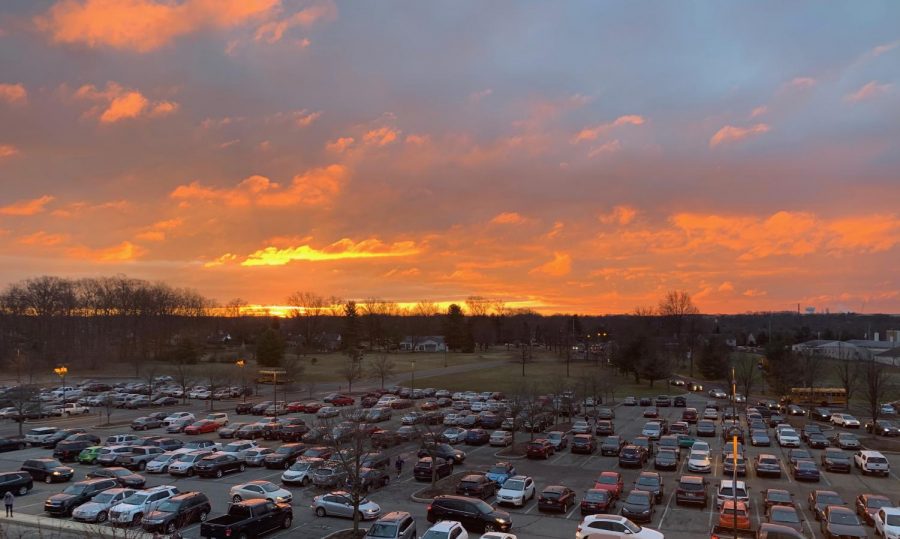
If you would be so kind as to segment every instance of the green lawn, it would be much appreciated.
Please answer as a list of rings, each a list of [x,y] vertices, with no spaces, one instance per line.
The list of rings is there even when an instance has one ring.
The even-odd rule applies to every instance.
[[[411,373],[414,361],[416,373],[431,369],[442,368],[446,365],[450,366],[467,364],[483,361],[494,361],[506,358],[506,352],[493,352],[466,354],[455,353],[437,353],[419,352],[415,353],[385,353],[393,363],[393,375]],[[343,381],[340,371],[348,361],[347,355],[341,353],[321,354],[298,355],[304,370],[302,377],[304,381],[325,382],[334,382]],[[371,377],[371,364],[382,354],[377,352],[367,352],[364,357],[362,363],[364,373],[367,377]]]
[[[556,389],[570,388],[577,391],[581,380],[590,374],[599,372],[605,377],[614,378],[615,395],[617,399],[627,396],[639,396],[665,394],[682,394],[682,390],[669,386],[666,380],[658,380],[651,389],[646,381],[636,386],[633,379],[620,376],[612,369],[582,362],[570,362],[568,377],[565,360],[545,360],[526,363],[524,378],[522,374],[521,363],[511,361],[502,366],[446,376],[436,376],[428,378],[416,378],[416,387],[433,387],[456,391],[460,390],[485,391],[502,391],[508,394],[513,393],[523,385],[523,380],[530,385],[536,385],[539,391],[551,392]]]

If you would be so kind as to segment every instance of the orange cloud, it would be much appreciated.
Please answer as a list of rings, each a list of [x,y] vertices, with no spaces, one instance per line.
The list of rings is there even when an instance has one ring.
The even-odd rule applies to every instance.
[[[529,273],[540,273],[551,276],[556,277],[567,275],[571,270],[571,257],[568,253],[555,252],[553,260],[546,263],[531,270]]]
[[[397,139],[399,132],[388,127],[382,127],[367,132],[363,137],[363,142],[370,145],[385,146],[393,142]]]
[[[410,134],[405,139],[405,143],[419,146],[423,145],[429,142],[429,138],[428,135],[422,135]]]
[[[516,212],[506,212],[496,215],[491,221],[491,223],[496,224],[521,224],[526,222],[526,218]]]
[[[871,252],[880,252],[889,250],[900,242],[900,218],[896,215],[874,215],[866,216],[836,219],[826,227],[834,235],[828,243],[828,247],[833,250],[842,250],[847,249]]]
[[[645,124],[645,119],[639,115],[624,115],[611,122],[602,124],[589,128],[582,129],[570,140],[574,144],[584,141],[593,141],[617,127],[628,125],[632,125],[639,126]]]
[[[88,260],[95,262],[122,262],[134,260],[142,256],[146,253],[145,249],[128,241],[124,241],[117,245],[105,248],[93,249],[83,246],[75,247],[66,251],[70,257]]]
[[[81,99],[106,102],[105,106],[96,107],[88,111],[87,116],[99,115],[100,123],[114,123],[122,120],[143,117],[161,117],[175,112],[178,108],[178,103],[167,101],[152,102],[137,90],[129,90],[114,82],[108,82],[104,90],[99,90],[93,85],[85,85],[79,88],[74,94],[76,98]]]
[[[782,212],[778,212],[763,220],[753,217],[738,217],[685,213],[673,215],[672,222],[686,235],[683,247],[692,250],[707,248],[716,245],[742,252],[738,260],[750,260],[779,255],[803,256],[813,253],[821,242],[819,224],[813,215],[805,213]]]
[[[179,3],[153,0],[63,0],[58,2],[43,15],[34,19],[38,29],[50,35],[53,42],[71,44],[82,44],[92,47],[104,46],[141,52],[147,52],[160,48],[178,37],[204,29],[225,29],[234,27],[267,14],[279,4],[278,0],[185,0]]]
[[[23,85],[19,83],[15,84],[5,84],[0,84],[0,101],[5,101],[10,104],[17,105],[21,105],[27,103],[27,91]]]
[[[613,208],[613,210],[608,214],[601,214],[598,219],[605,224],[612,224],[627,225],[632,222],[637,214],[637,210],[629,206],[620,205]]]
[[[137,234],[136,239],[147,241],[164,241],[166,238],[166,233],[180,227],[184,223],[180,218],[159,221]]]
[[[765,133],[770,130],[770,126],[764,123],[760,123],[746,128],[727,125],[723,127],[714,134],[709,141],[710,149],[721,144],[736,142],[747,138]]]
[[[377,239],[369,239],[358,242],[345,238],[322,249],[316,249],[307,244],[299,246],[280,249],[272,246],[254,252],[241,262],[241,266],[280,266],[295,261],[330,261],[334,260],[409,256],[419,253],[420,249],[411,241],[405,241],[386,244]]]
[[[287,207],[300,205],[317,206],[328,204],[339,195],[346,178],[346,168],[340,165],[331,166],[311,170],[301,175],[294,176],[290,186],[285,187],[262,176],[256,175],[247,178],[233,188],[220,189],[204,186],[197,182],[179,186],[170,193],[170,197],[187,203],[197,201],[221,203],[233,207],[255,206],[264,207]]]
[[[271,44],[280,41],[286,32],[292,28],[297,26],[308,28],[320,20],[334,20],[337,16],[338,12],[335,3],[329,0],[305,8],[283,19],[265,23],[258,28],[255,35],[255,40],[259,41],[263,40]]]
[[[35,199],[20,201],[0,208],[0,214],[14,216],[31,216],[43,212],[46,205],[54,200],[53,196],[45,195]]]
[[[220,266],[233,261],[237,260],[237,255],[230,253],[225,253],[212,261],[205,263],[204,266],[208,268]]]
[[[871,81],[852,93],[845,96],[844,100],[851,102],[857,102],[867,100],[878,97],[887,93],[892,88],[893,84],[880,84],[875,81]]]
[[[353,137],[341,137],[336,140],[329,142],[326,146],[327,150],[338,153],[341,153],[348,149],[353,145],[355,141]]]
[[[120,211],[124,211],[130,207],[130,203],[125,200],[116,200],[97,204],[90,204],[86,202],[74,202],[69,204],[64,207],[55,209],[50,213],[55,217],[66,218],[70,218],[81,215],[86,212],[91,211],[106,210],[110,209]]]
[[[52,234],[42,231],[37,231],[35,233],[18,238],[17,242],[22,245],[43,246],[53,246],[65,242],[69,238],[65,235],[59,234]]]
[[[0,144],[0,159],[7,157],[11,157],[19,154],[21,152],[15,146],[3,144]]]
[[[751,111],[750,117],[753,118],[764,115],[768,112],[768,107],[763,105],[764,106],[759,106],[755,108]]]
[[[718,291],[721,292],[725,293],[734,291],[734,287],[733,283],[729,281],[724,281],[726,282],[722,282],[718,288]]]
[[[385,273],[383,276],[387,278],[392,277],[413,277],[418,276],[422,273],[417,267],[413,267],[403,270],[398,268],[394,268]]]
[[[742,294],[743,296],[750,297],[759,297],[767,295],[767,292],[756,289],[746,289]]]

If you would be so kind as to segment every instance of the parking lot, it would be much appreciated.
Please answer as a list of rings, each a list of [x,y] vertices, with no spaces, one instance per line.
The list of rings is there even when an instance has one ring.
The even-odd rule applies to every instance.
[[[757,478],[751,468],[746,478],[751,490],[751,516],[755,528],[763,517],[759,503],[760,495],[765,488],[783,488],[793,492],[804,519],[808,537],[821,537],[818,526],[806,506],[806,497],[815,488],[836,490],[851,507],[855,498],[860,493],[880,493],[900,501],[900,483],[894,470],[889,478],[863,476],[854,468],[850,474],[838,474],[823,471],[820,483],[798,483],[791,478],[786,467],[786,451],[779,448],[773,438],[773,446],[767,448],[747,447],[748,463],[760,452],[774,453],[782,460],[783,474],[781,479]],[[623,474],[627,491],[641,469],[619,469],[616,457],[601,457],[598,451],[591,455],[572,455],[567,448],[546,460],[514,460],[517,473],[533,476],[539,489],[551,484],[562,484],[575,490],[579,495],[592,486],[594,478],[603,470],[619,471]],[[708,536],[716,515],[713,503],[706,509],[677,506],[674,501],[674,488],[680,475],[685,472],[686,458],[683,458],[678,471],[662,471],[665,487],[663,501],[656,506],[650,527],[661,531],[669,538],[684,539]],[[386,450],[393,460],[400,453],[406,462],[403,473],[386,487],[372,493],[369,498],[380,505],[383,511],[402,510],[410,512],[416,519],[420,536],[428,527],[426,517],[427,505],[410,501],[410,495],[427,485],[413,480],[412,469],[415,462],[416,443],[407,444]],[[221,514],[227,509],[229,487],[257,478],[278,483],[282,471],[248,467],[246,472],[228,475],[221,479],[177,478],[167,475],[146,474],[148,486],[171,484],[183,491],[200,490],[209,496],[213,506],[212,517]],[[503,508],[512,514],[513,532],[520,538],[544,538],[573,537],[581,516],[577,505],[566,514],[546,514],[538,512],[536,499],[521,508]],[[353,526],[351,521],[329,517],[317,518],[309,507],[313,497],[320,492],[311,487],[290,487],[294,496],[294,524],[291,530],[269,535],[311,538],[320,538],[331,532]],[[43,514],[43,501],[50,495],[61,491],[66,485],[37,483],[31,493],[16,500],[16,511],[37,515]],[[641,407],[616,406],[616,433],[628,439],[638,436],[645,422]],[[497,447],[456,445],[467,453],[466,462],[455,470],[483,470],[501,459],[495,456]],[[51,450],[39,448],[28,449],[0,454],[0,471],[16,470],[27,457],[50,456]],[[708,475],[711,496],[722,477],[721,436],[707,438],[715,455],[713,472]],[[39,425],[89,426],[98,423],[95,415],[66,420],[56,419],[26,424],[26,428]],[[671,423],[681,418],[682,408],[660,408],[660,415]],[[199,402],[171,408],[166,411],[187,410],[200,414],[208,404]],[[707,396],[690,394],[687,405],[702,410]],[[81,480],[93,466],[71,464],[76,470],[75,480]],[[130,432],[127,427],[94,431],[103,438],[118,432]],[[5,422],[0,427],[2,435],[14,435],[16,431],[15,423]],[[118,411],[119,420],[144,415],[146,411]],[[378,425],[383,428],[397,428],[401,414],[395,411],[392,421]],[[199,537],[199,525],[195,524],[183,531],[184,537]],[[232,414],[231,421],[256,421],[260,416],[236,416]],[[900,459],[887,454],[895,471],[900,464]],[[228,402],[215,403],[218,409],[229,406]],[[517,440],[527,439],[528,434],[517,433]],[[197,437],[218,439],[214,433]],[[278,442],[261,442],[265,446],[277,446]],[[315,419],[306,413],[307,423],[314,423]],[[811,450],[817,460],[822,450]],[[159,434],[162,429],[154,429],[146,434]],[[652,469],[652,460],[643,469]],[[870,538],[875,532],[869,527]]]

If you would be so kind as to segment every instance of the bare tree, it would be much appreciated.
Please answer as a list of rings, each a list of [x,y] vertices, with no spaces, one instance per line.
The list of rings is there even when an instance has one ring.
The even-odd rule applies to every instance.
[[[861,375],[861,364],[859,360],[838,359],[834,366],[834,370],[840,382],[842,388],[845,389],[848,405],[853,395],[860,383]]]
[[[332,427],[329,439],[334,451],[332,459],[347,478],[343,491],[347,492],[354,510],[353,523],[354,536],[358,536],[360,519],[359,506],[365,498],[369,489],[366,479],[366,474],[370,472],[364,465],[367,457],[372,450],[371,437],[364,422],[365,414],[361,414],[355,409],[344,409],[341,414],[342,422],[338,425]],[[389,482],[389,471],[385,480]]]
[[[873,359],[865,361],[863,368],[862,379],[862,393],[866,401],[873,422],[879,418],[881,405],[894,388],[894,381],[892,376],[883,365],[877,362]]]
[[[298,309],[292,311],[291,316],[301,320],[303,325],[304,345],[304,349],[310,350],[315,336],[320,330],[323,317],[326,311],[327,303],[326,298],[312,292],[301,291],[291,294],[287,299],[287,304]]]
[[[338,370],[340,377],[348,383],[348,393],[352,392],[353,383],[363,378],[363,372],[360,361],[352,357],[348,357],[345,361],[344,365]]]
[[[15,419],[18,425],[18,432],[19,436],[23,436],[23,424],[27,417],[32,414],[36,414],[40,417],[42,410],[42,406],[40,402],[35,400],[39,393],[39,387],[30,385],[20,385],[13,388],[6,393],[4,397],[16,411],[16,415]]]
[[[758,365],[759,361],[757,356],[749,354],[741,353],[736,356],[734,361],[735,377],[736,383],[743,393],[749,403],[749,397],[755,385],[761,380],[761,376]]]
[[[383,353],[377,356],[372,360],[370,365],[371,371],[375,378],[379,378],[380,380],[381,387],[383,390],[385,383],[385,379],[394,373],[396,366],[391,357]]]

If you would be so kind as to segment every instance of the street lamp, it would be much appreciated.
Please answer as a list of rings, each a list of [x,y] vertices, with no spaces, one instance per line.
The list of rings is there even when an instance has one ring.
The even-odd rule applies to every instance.
[[[58,367],[54,368],[54,373],[61,378],[63,395],[63,405],[65,405],[66,399],[66,390],[65,379],[68,372],[68,368],[63,365]]]
[[[415,360],[412,360],[411,363],[412,370],[411,373],[411,380],[410,397],[413,398],[415,379]]]
[[[241,374],[242,388],[241,386],[242,402],[245,403],[246,401],[246,382],[244,374],[245,360],[240,359],[235,362],[235,364],[240,370]]]
[[[274,409],[273,422],[277,421],[277,376],[280,374],[284,374],[287,372],[283,369],[265,369],[258,371],[262,374],[271,374],[273,382],[273,405]]]

